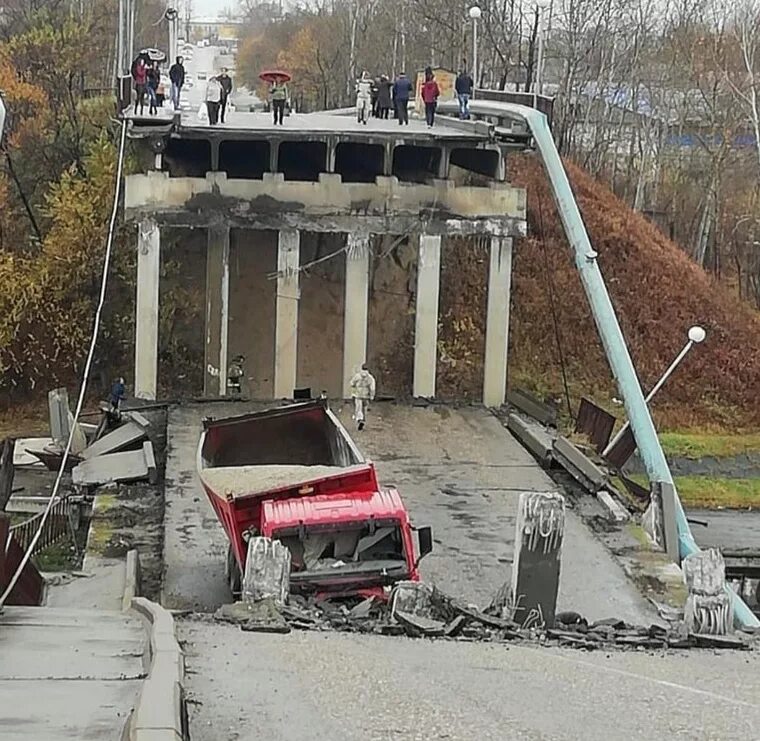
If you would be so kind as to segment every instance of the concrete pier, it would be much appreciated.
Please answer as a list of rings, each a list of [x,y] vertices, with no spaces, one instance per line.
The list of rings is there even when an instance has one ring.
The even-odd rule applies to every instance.
[[[154,219],[146,218],[138,224],[138,242],[135,347],[135,397],[151,400],[155,399],[157,394],[158,348],[159,287],[160,273],[160,228]]]
[[[295,230],[280,230],[278,241],[276,317],[275,341],[274,386],[274,398],[292,398],[297,381],[297,357],[298,313],[300,294],[299,284],[300,244],[300,233]]]
[[[226,391],[228,356],[229,286],[229,265],[230,231],[227,225],[214,224],[208,228],[208,238],[206,272],[206,295],[204,396],[224,396]]]
[[[498,407],[504,404],[506,393],[508,358],[508,345],[512,259],[512,238],[491,238],[487,308],[484,369],[483,402],[485,406]]]
[[[419,241],[415,328],[413,390],[413,396],[431,398],[436,394],[437,343],[441,249],[441,237],[422,234]]]
[[[347,399],[351,396],[350,382],[352,377],[366,360],[367,346],[370,251],[369,236],[360,234],[347,234],[347,243],[345,281],[343,355],[343,397]]]

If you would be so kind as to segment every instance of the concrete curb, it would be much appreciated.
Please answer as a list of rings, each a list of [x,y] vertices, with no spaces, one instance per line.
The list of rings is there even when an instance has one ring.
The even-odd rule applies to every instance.
[[[139,614],[150,623],[150,636],[148,676],[143,683],[137,703],[130,719],[127,740],[132,741],[182,741],[186,738],[183,690],[184,668],[184,656],[174,634],[174,619],[169,612],[156,603],[141,597],[134,597],[131,601],[131,609]]]
[[[125,582],[124,591],[122,599],[122,610],[126,611],[131,608],[133,599],[139,596],[140,592],[140,564],[138,551],[132,548],[127,554],[125,565]]]

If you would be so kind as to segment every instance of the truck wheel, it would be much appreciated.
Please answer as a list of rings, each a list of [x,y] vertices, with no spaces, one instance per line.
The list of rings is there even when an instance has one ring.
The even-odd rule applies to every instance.
[[[225,574],[230,590],[234,597],[239,597],[242,590],[242,584],[241,573],[238,565],[231,544],[228,548],[227,558],[225,568]]]

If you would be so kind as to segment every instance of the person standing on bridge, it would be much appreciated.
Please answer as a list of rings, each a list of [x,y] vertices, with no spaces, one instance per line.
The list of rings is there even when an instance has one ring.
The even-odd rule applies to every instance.
[[[406,76],[404,72],[401,72],[393,85],[393,91],[399,125],[409,125],[408,106],[410,97],[413,87],[411,82]]]
[[[171,85],[171,98],[174,110],[179,110],[180,106],[180,100],[181,90],[184,84],[185,78],[185,70],[183,64],[183,57],[177,56],[175,63],[170,67],[169,74]]]
[[[270,95],[274,117],[274,125],[283,125],[284,112],[287,99],[288,99],[288,89],[284,78],[276,77],[270,89]]]
[[[135,114],[137,114],[139,105],[139,115],[143,116],[147,81],[147,67],[144,57],[139,57],[133,65],[133,78],[136,95],[135,110]]]
[[[474,83],[473,79],[463,68],[455,80],[455,88],[458,99],[460,111],[460,119],[467,120],[470,118],[469,107],[469,101],[473,91]]]
[[[357,97],[356,102],[358,122],[366,125],[370,115],[372,82],[367,71],[363,71],[361,79],[357,81],[356,88]]]
[[[228,102],[228,99],[232,91],[232,80],[228,73],[227,69],[223,67],[221,75],[217,76],[222,89],[222,96],[220,102],[220,115],[221,123],[225,123],[225,114]]]
[[[160,72],[158,62],[154,61],[150,68],[147,71],[147,88],[149,99],[149,115],[156,115],[158,106],[157,98],[159,83],[160,85]]]
[[[354,411],[353,418],[357,425],[358,430],[363,430],[366,422],[366,413],[369,401],[374,400],[376,392],[376,381],[373,375],[369,371],[366,364],[362,364],[361,368],[352,378],[350,384],[352,397],[354,401]]]
[[[433,127],[437,105],[437,101],[440,94],[440,90],[432,70],[429,66],[425,71],[425,80],[422,86],[422,97],[425,107],[426,119],[428,127]]]
[[[208,81],[206,89],[205,99],[207,108],[210,125],[217,125],[219,121],[219,112],[222,95],[222,87],[219,81],[216,77],[211,77]]]
[[[391,107],[391,89],[392,85],[386,75],[382,75],[378,84],[378,96],[377,100],[378,118],[388,120]]]

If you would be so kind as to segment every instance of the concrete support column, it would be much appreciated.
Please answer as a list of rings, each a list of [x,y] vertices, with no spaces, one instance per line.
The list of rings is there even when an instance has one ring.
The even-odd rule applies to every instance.
[[[138,247],[135,338],[135,376],[134,381],[135,397],[144,399],[155,400],[157,391],[158,351],[159,284],[160,274],[160,230],[157,223],[151,219],[144,219],[138,226]]]
[[[415,322],[415,352],[414,357],[413,396],[430,398],[436,396],[437,341],[441,250],[441,236],[421,235],[419,241],[417,287]]]
[[[279,235],[277,264],[278,268],[276,308],[274,380],[274,398],[292,398],[296,383],[297,361],[298,311],[300,295],[299,283],[300,245],[300,233],[296,230],[280,230]]]
[[[225,396],[227,389],[229,301],[229,266],[230,232],[228,225],[214,224],[208,227],[206,278],[205,360],[204,389],[204,396]]]
[[[370,259],[369,235],[347,234],[347,242],[345,282],[343,353],[343,398],[348,399],[351,395],[350,381],[354,374],[366,360],[367,345],[368,303]]]
[[[493,237],[491,240],[486,329],[483,395],[484,406],[499,407],[504,403],[506,395],[510,299],[512,262],[512,238]]]

